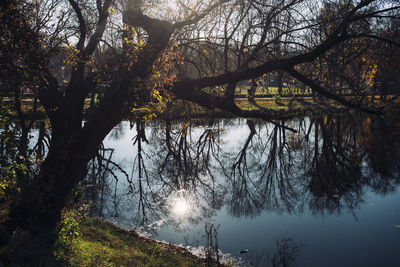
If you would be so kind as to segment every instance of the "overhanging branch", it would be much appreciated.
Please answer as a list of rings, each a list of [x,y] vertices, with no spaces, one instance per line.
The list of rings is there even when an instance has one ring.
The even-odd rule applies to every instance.
[[[337,101],[339,103],[351,108],[354,108],[369,114],[380,115],[380,112],[370,109],[361,106],[347,100],[326,90],[309,78],[297,71],[292,68],[289,68],[285,70],[285,71],[298,80],[304,84],[308,86],[313,90],[317,92],[321,95],[333,100]]]

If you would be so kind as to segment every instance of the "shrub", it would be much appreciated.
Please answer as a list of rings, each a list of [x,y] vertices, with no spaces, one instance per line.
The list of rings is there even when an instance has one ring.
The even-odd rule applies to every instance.
[[[56,239],[54,254],[57,260],[67,265],[75,265],[70,261],[73,260],[72,254],[74,254],[75,244],[79,242],[79,225],[75,218],[74,214],[63,213],[61,222],[59,223],[58,230],[57,241]]]
[[[280,106],[283,105],[282,99],[279,95],[275,95],[273,98],[275,103]]]

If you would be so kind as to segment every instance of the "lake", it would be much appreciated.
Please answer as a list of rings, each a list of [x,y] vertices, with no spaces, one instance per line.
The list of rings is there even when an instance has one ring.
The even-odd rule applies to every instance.
[[[133,229],[159,240],[185,246],[194,251],[201,246],[212,245],[224,253],[243,260],[239,264],[258,266],[400,266],[400,128],[399,120],[375,117],[326,115],[274,122],[254,121],[240,118],[224,119],[158,120],[146,122],[122,122],[109,134],[95,159],[91,162],[84,188],[84,196],[89,205],[88,211],[91,216],[102,217],[126,229]]]

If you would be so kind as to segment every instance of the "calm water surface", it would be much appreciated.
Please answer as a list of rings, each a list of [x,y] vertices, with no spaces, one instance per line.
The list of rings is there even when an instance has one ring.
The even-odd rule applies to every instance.
[[[92,205],[89,211],[91,215],[105,218],[124,228],[135,229],[149,233],[158,240],[194,247],[207,245],[205,226],[216,229],[219,250],[242,259],[244,264],[263,266],[283,266],[283,261],[289,266],[400,266],[400,197],[399,190],[400,174],[400,123],[378,118],[324,116],[317,118],[306,118],[274,123],[241,119],[190,120],[184,121],[158,121],[143,123],[122,122],[107,137],[97,157],[91,164],[85,188],[85,195]]]

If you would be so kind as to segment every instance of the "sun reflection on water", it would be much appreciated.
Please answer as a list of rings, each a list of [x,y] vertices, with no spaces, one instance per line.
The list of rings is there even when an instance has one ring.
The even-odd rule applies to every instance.
[[[181,217],[186,216],[189,210],[189,205],[187,201],[187,200],[182,197],[180,197],[175,200],[175,201],[172,212],[177,216]]]
[[[169,202],[171,203],[170,210],[172,216],[180,220],[189,217],[191,212],[192,212],[192,206],[190,203],[189,197],[187,194],[186,190],[180,189],[182,190],[177,191],[170,196],[171,201]]]

